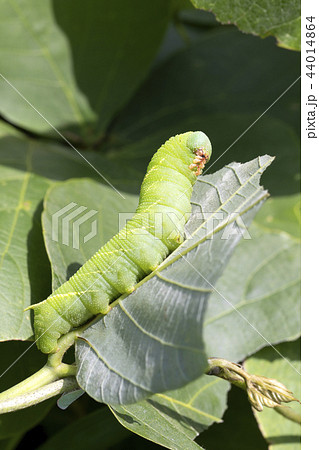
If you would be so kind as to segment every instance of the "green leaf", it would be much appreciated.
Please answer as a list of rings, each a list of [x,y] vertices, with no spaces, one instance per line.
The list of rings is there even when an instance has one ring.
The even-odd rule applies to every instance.
[[[45,356],[38,352],[34,345],[31,349],[31,343],[15,342],[6,342],[0,344],[0,392],[6,390],[35,372],[45,363]],[[52,399],[28,409],[0,415],[0,439],[4,439],[18,435],[20,436],[40,422],[49,411],[54,403]]]
[[[26,3],[21,0],[0,1],[0,12],[2,23],[0,35],[1,47],[2,74],[14,88],[2,78],[0,83],[1,113],[12,122],[28,130],[58,138],[57,133],[50,127],[49,122],[68,138],[75,141],[94,142],[99,140],[113,117],[128,100],[148,73],[149,67],[161,40],[170,16],[170,2],[166,0],[137,0],[133,2],[129,0],[102,2],[98,0],[80,3],[75,0],[42,1],[38,0]],[[16,88],[27,100],[26,101],[13,89]],[[36,112],[27,102],[31,103],[41,114]]]
[[[295,397],[300,399],[300,372],[301,368],[300,359],[300,340],[290,343],[286,343],[276,346],[276,350],[281,354],[278,354],[273,348],[267,347],[256,354],[245,362],[245,369],[251,373],[261,374],[268,377],[276,379],[286,385],[289,390],[293,391]],[[275,411],[265,407],[262,413],[254,413],[262,433],[270,445],[268,449],[275,450],[298,450],[301,448],[300,441],[301,426],[280,415]],[[297,413],[300,413],[300,404],[295,402],[288,405]]]
[[[138,289],[127,298],[119,301],[116,308],[86,330],[76,344],[76,357],[78,368],[77,378],[80,385],[91,396],[102,403],[121,404],[136,402],[151,394],[178,388],[199,377],[207,367],[207,357],[205,353],[202,338],[202,327],[207,298],[241,236],[241,226],[249,224],[267,194],[258,184],[261,174],[273,160],[268,156],[264,156],[243,165],[234,163],[213,175],[200,179],[194,189],[194,212],[203,212],[206,217],[195,215],[188,223],[186,232],[188,237],[181,246],[164,261],[158,269],[138,284]],[[228,230],[237,231],[230,234]]]
[[[40,217],[41,205],[44,194],[50,184],[48,179],[32,174],[31,157],[33,149],[31,142],[25,144],[23,157],[19,161],[20,170],[13,169],[8,167],[0,166],[1,189],[0,206],[0,311],[1,322],[0,333],[0,340],[21,339],[26,339],[33,335],[30,319],[30,314],[22,311],[33,302],[48,295],[49,289],[49,267],[43,243]],[[7,150],[11,157],[16,149],[8,146]]]
[[[155,70],[127,107],[123,111],[112,129],[111,141],[104,146],[109,161],[134,168],[139,176],[140,183],[153,150],[170,136],[188,130],[203,130],[213,142],[213,154],[209,167],[209,172],[213,172],[221,168],[230,161],[246,161],[265,153],[270,153],[276,157],[271,173],[264,175],[264,182],[272,195],[284,195],[300,192],[300,141],[298,135],[300,124],[300,100],[299,83],[294,84],[271,108],[271,104],[300,76],[300,58],[298,54],[280,49],[267,40],[263,41],[252,36],[245,35],[235,30],[221,30],[209,33],[204,39],[200,39],[175,55]]]
[[[202,448],[192,440],[214,422],[221,422],[221,418],[226,408],[229,385],[221,380],[203,375],[203,376],[180,389],[162,394],[157,394],[137,404],[110,406],[111,410],[122,425],[137,434],[167,448],[175,450],[194,449]]]
[[[301,221],[301,198],[299,193],[298,195],[286,196],[284,197],[270,198],[255,218],[255,222],[258,226],[260,228],[266,232],[271,233],[271,232],[280,234],[287,233],[291,239],[295,239],[295,241],[300,241]]]
[[[294,196],[271,199],[267,201],[256,217],[249,231],[251,239],[244,239],[236,249],[227,267],[215,286],[216,290],[210,295],[205,321],[204,335],[208,353],[212,356],[219,356],[234,361],[239,361],[250,355],[266,345],[277,343],[283,341],[296,339],[300,334],[300,241],[295,236],[298,232],[300,226],[299,217],[295,213],[300,205],[300,196]]]
[[[241,31],[258,35],[262,37],[272,36],[276,37],[278,44],[282,47],[295,50],[300,50],[301,46],[300,39],[301,41],[301,8],[300,1],[296,0],[288,0],[284,2],[279,2],[275,0],[258,0],[252,3],[248,0],[239,0],[234,2],[233,0],[191,0],[195,7],[213,12],[218,20],[225,24],[234,23]]]

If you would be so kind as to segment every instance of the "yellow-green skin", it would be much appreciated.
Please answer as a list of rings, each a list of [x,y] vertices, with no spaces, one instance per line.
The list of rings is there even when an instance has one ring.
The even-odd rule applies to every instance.
[[[122,230],[109,241],[78,270],[73,276],[50,295],[46,300],[31,307],[34,311],[34,327],[37,346],[44,353],[54,352],[57,347],[57,340],[72,329],[79,326],[95,315],[107,312],[109,304],[122,294],[132,292],[136,284],[159,265],[183,240],[184,226],[191,212],[190,200],[193,186],[201,170],[195,170],[198,166],[198,158],[193,161],[199,148],[204,150],[206,157],[200,168],[211,157],[211,143],[203,132],[188,132],[171,138],[156,152],[151,161],[141,187],[139,204],[135,214]]]

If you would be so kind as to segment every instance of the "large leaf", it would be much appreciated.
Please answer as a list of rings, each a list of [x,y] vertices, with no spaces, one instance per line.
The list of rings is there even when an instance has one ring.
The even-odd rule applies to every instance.
[[[153,151],[157,147],[171,135],[191,129],[203,130],[210,138],[213,144],[213,154],[209,171],[216,171],[230,161],[244,161],[256,158],[259,154],[270,153],[276,156],[271,173],[265,174],[264,181],[272,195],[284,195],[299,192],[299,163],[300,145],[298,134],[300,123],[300,95],[297,83],[287,92],[252,126],[256,120],[300,75],[300,59],[298,54],[280,49],[267,40],[263,41],[257,38],[245,35],[235,30],[217,30],[207,34],[205,39],[198,39],[187,48],[180,51],[154,71],[127,108],[125,108],[112,129],[111,138],[106,147],[108,161],[135,168],[140,182]],[[241,135],[251,126],[247,133]]]
[[[257,448],[256,445],[262,448],[261,438],[258,431],[253,428],[252,417],[249,421],[249,412],[244,412],[243,408],[249,408],[246,395],[242,395],[240,405],[228,405],[235,410],[229,412],[228,425],[222,426],[220,430],[216,425],[199,440],[205,447],[210,449],[209,445],[222,446],[223,444],[232,449],[243,448]],[[297,246],[300,232],[300,196],[269,199],[257,215],[252,228],[262,229],[265,235],[273,233],[278,236],[287,236],[291,241],[291,245],[296,239]],[[251,327],[240,315],[238,320],[234,319],[230,326],[225,314],[225,329],[221,320],[217,327],[216,334],[211,326],[207,338],[208,350],[223,356],[223,352],[233,348],[235,349],[227,356],[239,359],[247,354],[252,352],[262,345],[268,344],[265,340],[260,343],[260,335],[254,329],[247,339],[247,328]],[[118,416],[119,420],[131,430],[153,441],[157,437],[157,442],[164,446],[166,442],[155,434],[153,425],[155,418],[159,411],[149,406],[148,401],[144,401],[136,405],[116,407],[116,411],[120,411],[122,415]],[[267,273],[267,265],[275,262],[273,260],[265,262],[263,253],[261,251],[257,234],[253,241],[242,241],[236,250],[220,280],[229,279],[231,273],[236,274],[229,280],[229,286],[233,286],[234,292],[243,281],[252,276],[248,265],[246,274],[244,261],[255,252],[260,259],[257,264],[265,266],[265,277]],[[252,303],[254,317],[265,319],[265,310],[267,314],[267,325],[273,320],[273,326],[268,330],[267,337],[271,342],[275,342],[278,337],[274,329],[281,328],[281,339],[291,339],[291,330],[298,335],[300,318],[298,313],[299,297],[299,289],[296,285],[291,308],[284,309],[287,326],[283,327],[281,315],[270,309],[256,307]],[[287,272],[291,271],[298,281],[300,271],[293,268],[299,263],[299,251],[284,263]],[[167,410],[164,418],[157,418],[156,423],[161,430],[165,425],[165,421],[172,423],[172,411]],[[210,405],[207,413],[214,414],[216,403],[204,389],[204,383],[202,390],[206,395],[206,402]],[[281,310],[285,308],[285,296],[290,294],[284,290],[282,295],[275,296],[277,307]],[[235,429],[241,430],[250,426],[249,435],[241,436],[239,431],[237,438],[233,434],[234,420],[238,424]],[[266,295],[273,295],[271,282],[267,286],[264,282],[262,288],[265,295],[262,301],[269,301]],[[197,383],[205,382],[205,376],[177,391],[182,399],[184,390],[189,389]],[[214,311],[213,307],[217,297],[211,296],[207,315]],[[224,385],[215,385],[215,395],[224,395],[219,389],[223,389]],[[254,251],[246,253],[248,242],[254,244]],[[274,240],[272,251],[276,251],[278,242]],[[165,436],[171,436],[166,427]],[[170,448],[176,448],[172,446],[166,446]],[[238,253],[240,257],[235,258]],[[285,230],[290,230],[288,234]],[[249,345],[245,342],[249,340]],[[169,394],[165,393],[165,397]]]
[[[207,298],[234,248],[241,237],[240,230],[244,223],[248,225],[267,194],[258,184],[261,174],[273,159],[265,156],[242,165],[235,163],[214,174],[200,180],[195,188],[195,212],[199,210],[206,213],[206,217],[190,219],[187,231],[189,236],[179,248],[153,273],[137,285],[138,289],[130,296],[121,300],[111,312],[86,330],[76,344],[76,356],[78,368],[77,378],[81,387],[97,400],[106,403],[117,404],[134,403],[151,394],[178,388],[201,375],[208,365],[202,339],[202,327]],[[229,229],[233,229],[237,233],[229,233]]]
[[[0,204],[0,313],[1,320],[0,340],[21,339],[28,339],[33,333],[30,321],[30,313],[24,313],[23,309],[29,306],[31,302],[46,296],[49,291],[49,267],[44,248],[41,228],[40,213],[42,199],[50,183],[46,178],[32,174],[31,156],[33,149],[31,142],[25,141],[24,155],[19,160],[20,171],[6,166],[0,166],[1,189]],[[7,146],[7,158],[11,157],[16,148]]]
[[[256,34],[262,37],[275,36],[280,46],[290,49],[296,50],[300,50],[301,44],[301,5],[299,0],[289,0],[277,2],[279,0],[259,0],[252,2],[248,0],[191,0],[195,7],[210,11],[214,13],[219,21],[226,24],[233,23],[240,29],[245,32]]]
[[[1,47],[0,54],[2,66],[1,72],[14,87],[0,79],[1,113],[12,122],[33,132],[58,136],[47,121],[71,140],[98,141],[104,131],[105,127],[130,97],[137,87],[145,77],[163,35],[170,16],[170,2],[166,0],[136,0],[108,1],[96,0],[85,2],[59,0],[26,2],[22,0],[0,0],[0,13],[2,20],[0,35]],[[15,88],[45,117],[45,121],[14,89]]]
[[[235,361],[240,361],[265,346],[283,341],[296,339],[300,334],[300,240],[297,235],[300,231],[300,196],[294,196],[270,199],[259,212],[249,230],[252,239],[242,241],[234,253],[225,271],[215,286],[215,291],[210,295],[205,321],[204,335],[208,353],[213,356],[220,356]]]
[[[171,450],[197,449],[202,448],[193,441],[195,437],[214,422],[221,422],[221,418],[226,408],[229,385],[221,380],[203,375],[197,380],[178,390],[155,395],[148,399],[133,405],[119,405],[110,407],[117,418],[126,428]]]
[[[301,366],[300,361],[300,340],[293,342],[279,345],[275,348],[280,354],[276,353],[274,349],[268,347],[262,350],[245,362],[245,367],[249,372],[263,375],[272,378],[278,379],[288,387],[294,394],[296,398],[300,399],[300,370]],[[277,412],[271,409],[265,408],[262,413],[255,413],[256,419],[260,427],[262,433],[270,445],[268,449],[275,450],[298,450],[301,448],[300,441],[301,430],[299,425],[278,414]],[[294,402],[288,405],[297,413],[300,413],[300,404]]]

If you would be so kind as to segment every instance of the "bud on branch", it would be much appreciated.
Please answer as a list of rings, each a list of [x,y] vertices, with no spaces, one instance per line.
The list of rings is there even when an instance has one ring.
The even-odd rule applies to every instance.
[[[292,392],[288,390],[286,386],[274,379],[256,375],[252,375],[246,372],[241,365],[219,358],[209,358],[208,361],[210,369],[206,373],[209,375],[217,376],[247,391],[248,398],[253,407],[258,411],[262,411],[264,406],[272,408],[280,407],[282,402],[287,403],[293,401],[299,401],[293,396]]]

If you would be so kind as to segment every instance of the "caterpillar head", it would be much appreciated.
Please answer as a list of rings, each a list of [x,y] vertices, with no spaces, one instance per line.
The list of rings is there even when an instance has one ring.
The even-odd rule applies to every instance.
[[[193,161],[189,168],[191,170],[195,171],[195,175],[197,176],[201,174],[204,167],[210,158],[212,153],[212,146],[210,141],[206,134],[200,131],[196,131],[191,134],[188,138],[186,144],[189,149],[193,152],[195,156]]]

